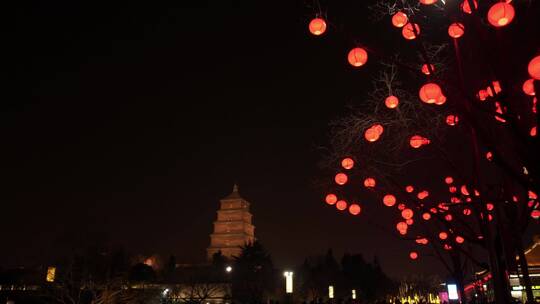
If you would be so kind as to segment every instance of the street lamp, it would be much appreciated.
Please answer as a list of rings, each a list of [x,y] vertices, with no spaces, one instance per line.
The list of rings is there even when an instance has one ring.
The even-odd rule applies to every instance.
[[[286,293],[289,294],[293,293],[293,272],[291,271],[286,271],[285,270],[284,275],[286,279]]]

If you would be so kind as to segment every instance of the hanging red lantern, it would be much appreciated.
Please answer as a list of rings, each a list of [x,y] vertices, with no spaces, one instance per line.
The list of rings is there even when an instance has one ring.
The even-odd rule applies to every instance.
[[[493,210],[494,209],[494,205],[491,203],[487,203],[486,205],[486,209],[489,211]]]
[[[464,195],[469,196],[470,194],[466,185],[462,185],[460,189],[460,192]]]
[[[421,72],[426,75],[430,75],[431,73],[430,74],[430,69],[431,67],[431,71],[435,71],[435,67],[431,64],[430,63],[429,68],[427,64],[423,64],[421,68]]]
[[[446,216],[445,214],[445,220],[448,221],[452,221],[453,220],[453,216],[451,214],[447,214]]]
[[[419,28],[418,24],[414,23],[414,29],[413,27],[413,23],[407,23],[402,29],[402,34],[404,38],[408,40],[412,40],[416,38],[420,33],[420,26]],[[416,34],[415,32],[416,30]]]
[[[492,161],[493,157],[493,156],[492,152],[488,151],[486,154],[486,159],[490,161]]]
[[[453,193],[457,192],[457,188],[454,186],[450,186],[449,188],[449,192],[452,193]]]
[[[502,88],[499,81],[493,81],[492,84],[496,94],[497,93],[498,93],[502,91]]]
[[[445,250],[452,250],[452,246],[448,245],[449,244],[444,244],[444,246],[443,246]]]
[[[346,184],[348,180],[348,176],[346,174],[342,173],[337,173],[335,177],[335,181],[338,185],[342,185]]]
[[[347,210],[347,202],[343,200],[338,200],[336,204],[336,208],[341,211],[345,210],[346,208]]]
[[[402,231],[405,230],[405,232],[408,228],[408,225],[404,222],[398,222],[396,225],[396,227],[398,231]]]
[[[365,130],[364,136],[366,140],[370,142],[374,142],[378,140],[380,136],[383,133],[384,129],[381,124],[376,124]]]
[[[472,14],[472,12],[471,8],[469,4],[469,0],[464,0],[461,5],[461,10],[466,13],[468,14]],[[475,8],[476,9],[478,8],[478,4],[476,0],[470,0],[472,1]]]
[[[434,83],[428,83],[423,85],[419,91],[419,96],[422,101],[426,103],[431,104],[436,103],[438,99],[442,96],[443,96],[440,86]]]
[[[410,185],[408,185],[409,186],[406,186],[405,190],[407,191],[405,192],[412,193],[414,191],[414,187]]]
[[[422,218],[427,221],[428,220],[431,218],[431,214],[426,212],[424,214],[423,212]]]
[[[471,215],[472,213],[473,212],[469,209],[467,208],[463,210],[463,214],[467,216]]]
[[[420,2],[421,3],[425,5],[429,5],[433,4],[437,2],[437,0],[419,0]]]
[[[406,205],[403,203],[399,203],[397,208],[399,208],[397,209],[401,211],[405,209],[406,209]]]
[[[413,210],[412,210],[408,208],[406,209],[405,209],[401,212],[401,216],[405,219],[407,220],[412,218],[414,214]]]
[[[357,204],[351,204],[349,208],[349,212],[353,215],[357,215],[360,214],[361,210],[361,207]]]
[[[439,237],[442,241],[443,240],[447,239],[448,235],[446,232],[441,232],[439,233]]]
[[[528,193],[528,198],[532,200],[536,200],[538,197],[536,193],[531,190],[529,190]]]
[[[367,61],[368,59],[368,55],[365,49],[358,47],[356,47],[351,50],[348,54],[348,60],[351,65],[355,67],[360,67],[364,65]]]
[[[477,97],[482,101],[485,101],[489,95],[487,91],[482,89],[483,90],[479,90]]]
[[[452,184],[454,180],[453,179],[451,176],[447,176],[445,179],[445,183],[448,184]]]
[[[417,198],[421,200],[422,200],[428,197],[429,196],[429,192],[425,190],[422,191],[421,191],[417,194]]]
[[[451,114],[446,117],[446,123],[450,126],[455,126],[458,122],[459,120],[457,115],[453,115]]]
[[[376,180],[373,178],[369,177],[364,180],[364,186],[367,188],[374,188],[376,185]]]
[[[533,96],[535,95],[534,80],[535,79],[527,79],[523,84],[522,88],[524,93],[528,95]]]
[[[447,100],[446,96],[442,95],[441,96],[440,95],[438,99],[437,97],[437,100],[433,103],[436,105],[443,105],[446,101]]]
[[[498,2],[491,7],[488,12],[488,22],[495,27],[502,27],[507,25],[513,20],[515,13],[513,6],[509,4],[502,2]]]
[[[412,260],[416,260],[418,257],[418,253],[414,251],[410,252],[409,256]]]
[[[455,39],[457,39],[464,35],[464,26],[462,23],[456,22],[457,23],[452,23],[448,28],[448,32],[449,36]]]
[[[408,18],[406,14],[402,12],[396,12],[392,17],[392,24],[396,27],[400,28],[404,26],[408,22]]]
[[[387,108],[392,109],[396,108],[397,107],[399,103],[399,99],[395,96],[391,95],[392,96],[388,96],[385,100],[385,104]]]
[[[354,160],[351,158],[344,158],[341,163],[342,167],[345,169],[349,170],[353,168],[354,166]]]
[[[530,76],[531,77],[537,80],[540,80],[540,55],[535,57],[529,62],[528,67],[528,72]]]
[[[383,197],[383,202],[386,206],[390,207],[394,206],[396,202],[396,198],[395,196],[391,194],[388,194]]]
[[[410,226],[411,225],[413,225],[414,221],[412,218],[411,219],[407,219],[406,222],[406,224]]]
[[[324,19],[320,18],[313,18],[309,24],[309,30],[313,35],[318,36],[323,34],[326,30],[326,23]]]
[[[535,137],[537,134],[537,129],[535,125],[534,127],[532,127],[529,133],[531,137]]]
[[[426,138],[419,135],[415,135],[411,137],[409,142],[411,147],[415,148],[419,148],[424,145],[426,145],[430,143],[430,140]]]
[[[438,208],[430,208],[430,212],[434,214],[436,214],[438,212],[437,209]]]
[[[540,217],[540,210],[533,210],[531,213],[531,217],[534,219],[539,219]]]
[[[337,201],[337,196],[334,194],[328,194],[325,199],[326,203],[330,205],[334,205]]]

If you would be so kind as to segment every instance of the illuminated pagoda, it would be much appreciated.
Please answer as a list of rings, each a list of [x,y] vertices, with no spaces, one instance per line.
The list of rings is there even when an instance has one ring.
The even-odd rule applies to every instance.
[[[214,232],[210,235],[211,241],[207,251],[209,261],[216,252],[221,251],[222,255],[228,258],[240,255],[241,251],[241,247],[248,243],[255,242],[254,232],[255,228],[252,224],[252,215],[249,211],[249,207],[250,203],[241,197],[238,192],[238,187],[235,183],[232,193],[226,197],[220,200],[220,208],[217,212],[217,219],[214,223]]]

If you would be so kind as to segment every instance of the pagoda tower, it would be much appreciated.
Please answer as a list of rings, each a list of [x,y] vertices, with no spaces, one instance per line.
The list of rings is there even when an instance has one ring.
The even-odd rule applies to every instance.
[[[221,251],[222,255],[228,258],[235,256],[239,256],[242,250],[241,247],[247,244],[255,241],[254,232],[255,228],[252,224],[252,215],[249,211],[249,207],[250,203],[241,197],[238,192],[238,187],[235,183],[232,193],[226,197],[220,200],[220,208],[217,212],[217,221],[214,222],[214,231],[210,236],[211,240],[210,245],[207,249],[207,256],[210,261],[216,252]]]

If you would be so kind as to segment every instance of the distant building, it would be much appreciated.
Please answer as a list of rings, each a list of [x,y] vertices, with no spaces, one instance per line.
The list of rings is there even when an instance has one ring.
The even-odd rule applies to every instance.
[[[241,197],[238,192],[238,186],[235,184],[233,188],[233,192],[228,196],[220,200],[220,208],[217,212],[217,219],[214,223],[214,231],[210,236],[211,240],[210,245],[207,249],[207,257],[210,260],[214,254],[220,251],[224,256],[229,258],[240,255],[241,251],[241,247],[248,243],[255,242],[255,237],[254,232],[255,228],[252,224],[252,215],[249,210],[250,203]]]

